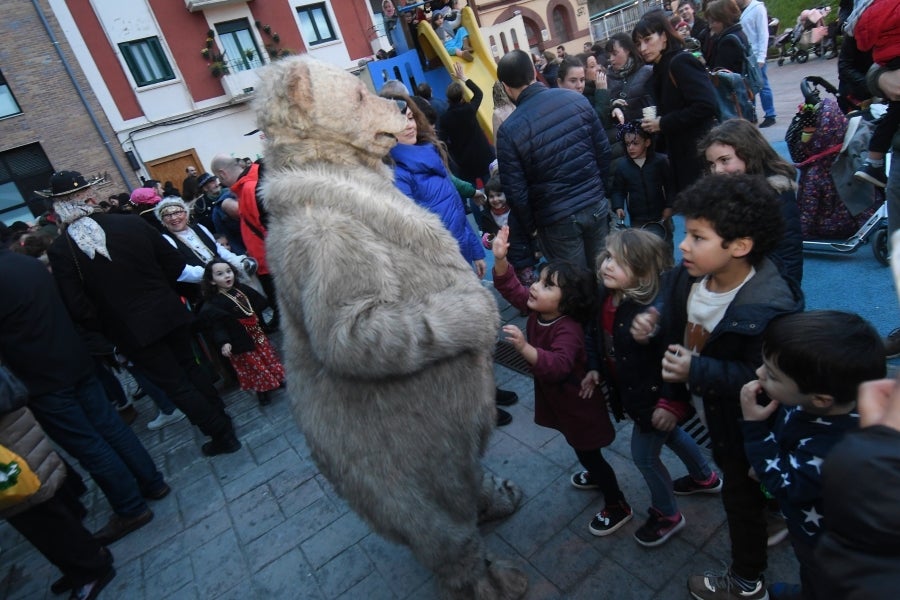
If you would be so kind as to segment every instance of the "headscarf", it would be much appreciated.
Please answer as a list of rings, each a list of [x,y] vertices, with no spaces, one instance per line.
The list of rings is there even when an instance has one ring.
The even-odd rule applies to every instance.
[[[61,223],[67,226],[66,231],[69,236],[75,243],[92,261],[98,253],[112,260],[106,245],[106,233],[94,219],[86,218],[98,209],[80,200],[75,200],[65,196],[59,199],[54,200],[54,209],[59,218]]]

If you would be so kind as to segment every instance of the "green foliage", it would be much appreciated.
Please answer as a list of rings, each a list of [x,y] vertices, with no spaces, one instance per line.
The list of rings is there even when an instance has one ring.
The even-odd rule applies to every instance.
[[[830,14],[826,17],[826,24],[836,20],[839,6],[839,0],[795,0],[769,0],[764,3],[768,11],[769,19],[776,17],[780,20],[779,33],[788,28],[793,27],[801,11],[820,6],[831,6],[832,10]]]

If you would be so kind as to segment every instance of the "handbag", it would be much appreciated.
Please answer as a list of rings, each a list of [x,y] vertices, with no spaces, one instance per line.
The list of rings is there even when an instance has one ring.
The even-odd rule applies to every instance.
[[[4,365],[0,362],[0,415],[8,413],[23,407],[26,405],[28,397],[28,391],[25,385]]]
[[[723,69],[709,73],[711,82],[716,92],[716,98],[717,116],[720,123],[733,118],[739,118],[747,120],[755,124],[757,120],[755,97],[748,79],[740,74]]]
[[[24,459],[4,446],[0,444],[0,511],[25,501],[40,489],[41,484],[38,478]]]

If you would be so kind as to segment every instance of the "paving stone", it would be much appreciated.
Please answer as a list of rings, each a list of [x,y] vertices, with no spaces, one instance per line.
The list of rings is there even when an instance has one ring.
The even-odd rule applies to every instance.
[[[240,551],[236,536],[230,531],[225,531],[192,552],[190,557],[200,595],[204,598],[212,598],[238,584],[247,574],[247,566]]]
[[[247,444],[257,464],[261,464],[279,454],[291,446],[283,436],[279,435],[273,438],[266,436],[263,441],[258,443],[254,438],[252,444],[246,435],[243,443]],[[261,429],[261,433],[267,434],[271,432],[271,426]]]
[[[490,470],[514,481],[523,491],[527,497],[537,494],[560,475],[560,469],[534,450],[521,442],[509,436],[498,436],[499,440],[496,444],[492,445],[489,453],[484,457],[483,462]]]
[[[204,545],[212,539],[219,535],[230,531],[232,525],[224,510],[201,519],[198,523],[197,523],[185,529],[181,535],[181,539],[186,549],[191,552]]]
[[[299,549],[294,549],[252,576],[258,598],[318,600],[327,598],[319,588],[316,578],[306,562]]]
[[[399,597],[392,593],[388,584],[378,573],[373,572],[345,592],[338,596],[338,600],[394,600]]]
[[[549,580],[560,589],[570,589],[576,585],[600,563],[601,557],[589,544],[565,528],[546,542],[541,548],[530,557],[530,562]]]
[[[349,547],[368,535],[370,531],[367,525],[354,513],[347,513],[326,526],[307,540],[301,543],[301,548],[309,563],[315,569],[319,568]]]
[[[298,468],[303,470],[304,462],[292,448],[288,448],[276,456],[257,466],[241,476],[223,482],[223,489],[226,499],[230,501],[239,497],[270,480],[277,479],[284,471],[289,473]]]
[[[193,570],[190,556],[184,556],[162,569],[152,577],[153,586],[152,593],[161,597],[165,597],[175,593],[187,586],[192,586],[193,580]]]
[[[295,474],[282,473],[278,478],[268,483],[285,516],[290,516],[298,511],[302,510],[316,501],[322,499],[326,500],[329,504],[334,505],[325,495],[316,478],[311,478],[301,482],[297,481],[300,477]],[[335,514],[339,516],[338,511],[335,507]]]
[[[129,562],[122,561],[113,550],[114,560],[114,567],[116,571],[116,576],[103,591],[103,598],[126,598],[130,600],[139,600],[145,598],[148,594],[147,590],[148,586],[152,588],[152,582],[145,581],[140,560],[133,560]],[[151,598],[158,598],[151,590],[149,594]]]
[[[252,571],[258,571],[271,562],[275,561],[282,555],[294,549],[299,547],[300,541],[310,536],[308,521],[309,515],[296,514],[244,546],[244,549]]]
[[[211,472],[201,478],[191,482],[176,491],[177,500],[185,526],[193,525],[211,514],[221,511],[225,504],[225,498],[217,479]]]
[[[647,600],[652,599],[654,594],[653,590],[634,578],[632,574],[612,561],[607,559],[598,563],[590,573],[569,592],[563,597],[573,600],[595,600],[599,599],[632,600]],[[683,587],[681,600],[687,597]]]
[[[333,598],[341,595],[347,590],[374,573],[374,567],[358,546],[351,546],[315,571],[316,580],[326,597]]]
[[[376,570],[398,598],[405,598],[426,581],[433,575],[421,565],[407,547],[395,544],[372,532],[358,543],[373,564]]]
[[[246,544],[284,522],[284,517],[270,490],[264,484],[229,503],[228,510],[231,515],[234,526],[234,530],[242,544]]]

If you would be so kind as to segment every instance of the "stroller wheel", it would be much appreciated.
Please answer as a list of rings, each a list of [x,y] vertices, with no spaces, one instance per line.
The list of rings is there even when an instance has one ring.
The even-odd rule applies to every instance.
[[[886,227],[880,227],[875,232],[873,236],[872,245],[873,253],[876,259],[880,263],[884,266],[889,266],[890,260],[890,256],[888,240],[888,231]]]
[[[779,67],[783,66],[784,62],[784,58],[778,58],[777,63],[777,64]]]
[[[809,57],[809,55],[807,51],[798,51],[796,59],[799,64],[801,64],[806,63]]]

